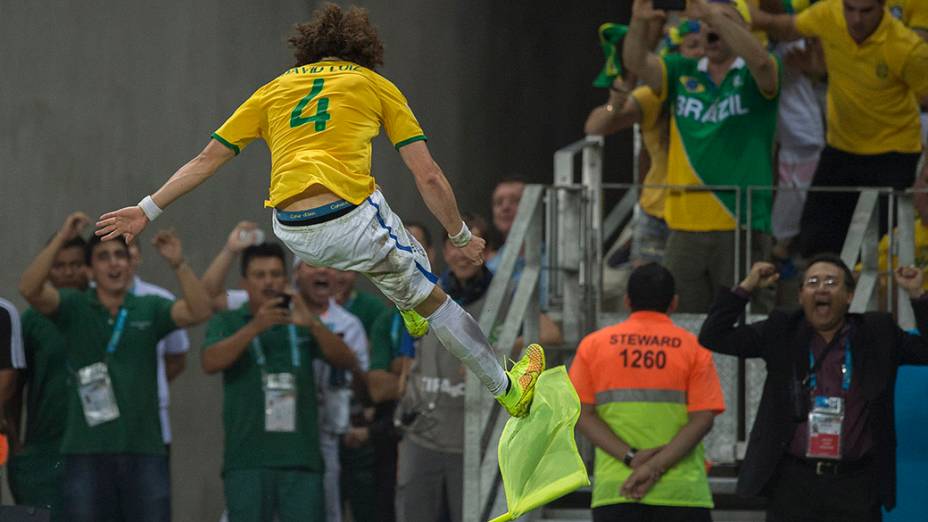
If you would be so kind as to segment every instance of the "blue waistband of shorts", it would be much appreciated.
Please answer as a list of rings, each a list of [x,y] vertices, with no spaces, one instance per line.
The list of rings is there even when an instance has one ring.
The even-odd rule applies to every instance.
[[[330,220],[345,214],[358,206],[344,200],[339,200],[319,207],[305,210],[293,211],[276,210],[276,219],[283,224],[290,225],[301,225],[318,223]]]

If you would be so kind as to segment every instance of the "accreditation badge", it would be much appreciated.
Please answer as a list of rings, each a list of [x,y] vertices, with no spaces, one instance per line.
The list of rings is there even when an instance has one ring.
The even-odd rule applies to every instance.
[[[291,373],[264,374],[263,383],[265,398],[265,432],[296,432],[296,416],[297,394],[295,376]]]
[[[91,427],[119,418],[120,414],[106,363],[99,362],[79,369],[77,373],[79,395],[87,424]]]
[[[842,428],[844,417],[844,399],[840,397],[814,396],[811,410],[808,416],[808,424],[809,432],[806,456],[810,458],[827,459],[840,459],[842,448]]]

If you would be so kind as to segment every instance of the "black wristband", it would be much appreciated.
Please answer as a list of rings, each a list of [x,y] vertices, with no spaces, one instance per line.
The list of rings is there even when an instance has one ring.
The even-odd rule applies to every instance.
[[[630,447],[628,451],[623,458],[623,462],[626,466],[631,467],[631,464],[638,451],[636,448]]]

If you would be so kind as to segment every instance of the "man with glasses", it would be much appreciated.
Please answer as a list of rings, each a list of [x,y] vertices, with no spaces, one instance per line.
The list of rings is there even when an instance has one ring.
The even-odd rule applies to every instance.
[[[920,336],[906,333],[897,326],[891,314],[879,312],[848,313],[854,294],[853,274],[838,256],[826,254],[812,258],[804,275],[799,298],[801,309],[793,312],[774,310],[766,320],[735,327],[753,290],[774,284],[779,277],[772,263],[759,262],[736,288],[720,292],[700,332],[699,342],[709,350],[741,357],[762,357],[766,363],[767,378],[738,483],[738,494],[769,497],[768,521],[803,520],[881,521],[881,505],[890,511],[896,504],[896,441],[893,406],[898,366],[905,364],[928,365],[928,343]],[[928,331],[928,298],[924,297],[922,269],[902,266],[895,271],[895,282],[909,294],[920,331]]]

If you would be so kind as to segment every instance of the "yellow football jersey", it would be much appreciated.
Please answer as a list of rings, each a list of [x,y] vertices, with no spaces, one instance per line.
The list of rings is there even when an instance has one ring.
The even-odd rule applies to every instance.
[[[397,149],[409,143],[426,139],[404,96],[390,81],[371,70],[350,62],[330,60],[292,68],[260,88],[234,112],[231,117],[211,136],[237,154],[255,138],[265,139],[271,154],[271,166],[269,196],[264,206],[273,207],[318,183],[347,201],[357,205],[374,191],[375,181],[371,174],[371,142],[380,132],[381,125]]]
[[[849,36],[841,0],[823,0],[795,16],[795,24],[798,31],[806,37],[818,37],[822,42],[829,75],[827,110],[827,141],[829,145],[847,152],[858,154],[876,154],[892,152],[915,153],[921,151],[919,111],[916,96],[928,96],[928,44],[892,16],[884,16],[876,31],[859,45]]]
[[[887,10],[896,18],[903,22],[907,26],[914,29],[918,29],[928,31],[928,1],[924,0],[887,0],[886,5]]]
[[[635,89],[631,94],[639,106],[641,113],[640,127],[643,138],[644,144],[650,157],[650,167],[644,179],[643,184],[648,185],[661,185],[667,183],[667,159],[669,140],[669,121],[663,109],[663,102],[648,86],[642,86]],[[644,211],[654,217],[663,218],[667,188],[642,188],[638,203]]]

